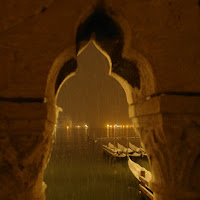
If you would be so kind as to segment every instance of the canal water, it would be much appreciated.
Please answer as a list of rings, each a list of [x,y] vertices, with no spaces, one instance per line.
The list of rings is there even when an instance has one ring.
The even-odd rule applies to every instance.
[[[146,200],[146,198],[140,193],[137,179],[132,174],[128,167],[127,161],[117,161],[112,159],[104,154],[102,148],[102,144],[107,144],[109,141],[115,144],[119,142],[127,147],[129,141],[139,146],[140,144],[138,137],[134,133],[133,128],[123,129],[109,129],[90,129],[80,128],[73,129],[57,128],[54,140],[55,140],[53,150],[50,161],[45,172],[44,180],[47,185],[46,194],[47,200],[123,200]],[[142,158],[137,160],[139,164],[149,169],[148,162],[146,158]]]

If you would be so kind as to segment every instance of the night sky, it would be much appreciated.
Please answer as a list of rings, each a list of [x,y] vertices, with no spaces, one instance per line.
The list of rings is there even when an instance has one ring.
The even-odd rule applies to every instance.
[[[79,123],[83,122],[88,124],[90,128],[91,127],[105,127],[108,123],[116,124],[129,124],[130,122],[128,115],[128,106],[123,88],[121,86],[115,79],[108,75],[109,71],[109,66],[108,62],[106,58],[101,52],[97,50],[93,43],[90,43],[86,49],[78,56],[78,67],[76,73],[76,75],[66,81],[63,85],[59,93],[57,101],[57,105],[63,108],[63,112],[61,115],[66,115],[70,116],[73,122]]]

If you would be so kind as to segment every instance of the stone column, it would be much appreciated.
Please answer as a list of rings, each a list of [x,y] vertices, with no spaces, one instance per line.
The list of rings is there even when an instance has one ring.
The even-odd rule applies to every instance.
[[[130,107],[132,120],[135,125],[135,129],[139,134],[147,152],[150,163],[152,174],[153,175],[150,186],[154,193],[154,200],[195,200],[200,199],[200,122],[200,97],[196,96],[162,94],[152,98],[151,97],[144,99]]]
[[[0,199],[5,200],[40,200],[45,199],[44,191],[43,174],[49,158],[52,145],[52,135],[54,127],[54,122],[53,118],[55,117],[54,106],[49,107],[49,113],[47,108],[47,104],[43,102],[26,102],[26,99],[6,99],[0,102]],[[51,116],[48,114],[51,113]]]

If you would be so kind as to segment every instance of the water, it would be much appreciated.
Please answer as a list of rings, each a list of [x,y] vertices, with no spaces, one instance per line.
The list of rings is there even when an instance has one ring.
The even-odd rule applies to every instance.
[[[127,161],[115,161],[106,156],[103,153],[101,145],[106,144],[110,141],[117,144],[117,142],[126,145],[128,141],[139,145],[139,141],[134,134],[130,135],[131,131],[126,128],[124,131],[115,129],[70,129],[59,128],[56,133],[54,146],[51,159],[45,172],[45,176],[44,180],[47,185],[46,194],[47,200],[122,200],[140,200],[145,199],[140,193],[137,179],[132,174],[128,167]],[[147,160],[139,160],[140,164],[148,168]]]

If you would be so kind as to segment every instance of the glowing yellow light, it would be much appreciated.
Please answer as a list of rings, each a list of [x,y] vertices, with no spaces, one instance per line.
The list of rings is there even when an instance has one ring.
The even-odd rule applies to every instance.
[[[69,129],[69,126],[66,126],[67,129]]]
[[[127,129],[129,126],[130,125],[126,125]]]
[[[112,125],[110,125],[110,128],[112,128]]]
[[[88,128],[88,125],[85,125],[85,128]]]
[[[107,127],[109,127],[109,124],[107,124]]]

